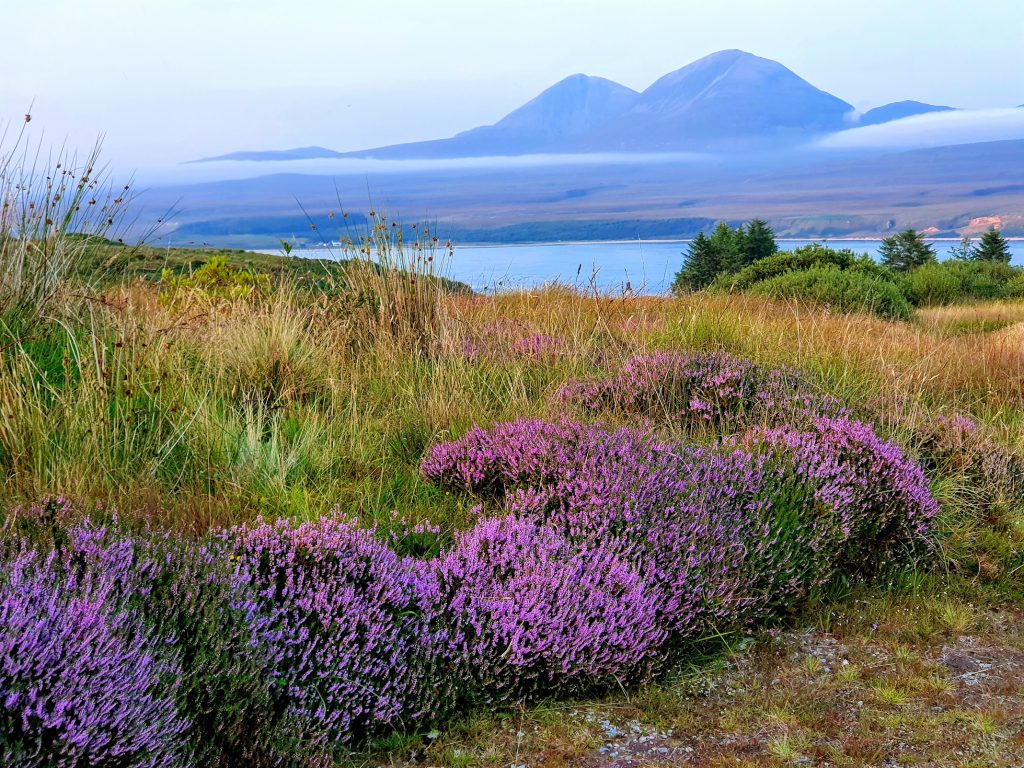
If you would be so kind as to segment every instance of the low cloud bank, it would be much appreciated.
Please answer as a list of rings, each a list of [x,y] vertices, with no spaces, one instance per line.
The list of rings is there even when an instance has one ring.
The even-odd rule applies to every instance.
[[[908,149],[1005,140],[1024,139],[1024,108],[1008,108],[1004,109],[962,110],[924,114],[910,117],[883,124],[845,130],[827,136],[817,142],[817,146],[834,149]]]

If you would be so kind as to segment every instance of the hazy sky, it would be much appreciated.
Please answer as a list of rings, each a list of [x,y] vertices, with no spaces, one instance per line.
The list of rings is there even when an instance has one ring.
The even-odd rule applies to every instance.
[[[805,78],[862,109],[893,100],[910,99],[970,108],[1009,107],[1024,103],[1024,9],[1018,0],[709,0],[519,0],[515,2],[431,0],[353,1],[309,0],[0,0],[0,123],[19,118],[31,101],[36,122],[51,139],[84,143],[104,131],[107,157],[142,167],[238,149],[282,148],[318,144],[342,150],[444,136],[495,120],[567,74],[583,71],[642,89],[662,75],[716,49],[739,48],[780,61]]]

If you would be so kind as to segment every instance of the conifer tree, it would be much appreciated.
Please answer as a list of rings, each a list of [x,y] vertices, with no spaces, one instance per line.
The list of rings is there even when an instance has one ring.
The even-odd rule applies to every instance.
[[[711,244],[711,239],[701,231],[689,244],[682,267],[675,276],[672,287],[673,293],[682,293],[689,290],[697,290],[707,287],[714,280],[721,268],[716,247]]]
[[[761,259],[769,257],[778,251],[778,246],[775,237],[775,233],[765,220],[753,219],[741,230],[742,248],[741,246],[743,267]]]
[[[973,250],[972,258],[978,261],[1010,263],[1011,257],[1008,243],[997,228],[992,227],[982,236],[978,244]]]
[[[933,247],[925,242],[922,236],[912,228],[883,239],[879,251],[884,265],[900,272],[907,272],[916,267],[936,261],[936,257]]]

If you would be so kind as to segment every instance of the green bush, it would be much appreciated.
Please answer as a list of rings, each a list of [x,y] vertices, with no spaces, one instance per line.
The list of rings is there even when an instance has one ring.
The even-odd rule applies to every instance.
[[[909,284],[908,297],[916,306],[937,306],[950,304],[959,300],[963,292],[963,287],[960,279],[954,272],[941,263],[930,263],[913,270],[908,277]]]
[[[1007,283],[1007,292],[1009,298],[1024,298],[1024,270],[1021,270]]]
[[[971,261],[952,259],[944,262],[926,264],[912,270],[906,278],[909,285],[907,296],[913,304],[923,306],[936,306],[968,301],[996,300],[1024,295],[1024,270],[999,261]]]
[[[833,249],[821,244],[816,243],[802,246],[790,251],[781,252],[754,262],[736,273],[722,276],[715,282],[715,287],[721,290],[736,291],[747,290],[757,284],[791,272],[799,272],[818,267],[827,267],[842,271],[851,270],[890,281],[895,279],[895,274],[890,270],[878,264],[867,255],[859,255],[848,249]]]
[[[913,310],[905,297],[894,283],[874,276],[855,271],[824,267],[815,267],[808,270],[789,272],[758,283],[751,288],[750,293],[786,299],[793,299],[826,306],[845,312],[866,311],[882,317],[903,320],[911,319]]]

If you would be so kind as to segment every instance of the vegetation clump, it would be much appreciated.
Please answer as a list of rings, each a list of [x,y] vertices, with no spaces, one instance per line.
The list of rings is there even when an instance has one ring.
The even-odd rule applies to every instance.
[[[901,320],[910,320],[913,316],[913,310],[906,298],[892,282],[859,272],[838,270],[817,267],[808,270],[788,273],[757,283],[750,291],[755,295],[764,295],[782,299],[804,301],[833,308],[841,312],[868,312],[882,317]]]
[[[168,268],[164,270],[161,277],[161,300],[172,305],[193,303],[212,304],[259,298],[271,290],[271,283],[269,275],[229,264],[226,256],[218,255],[211,258],[190,274],[177,274]]]

